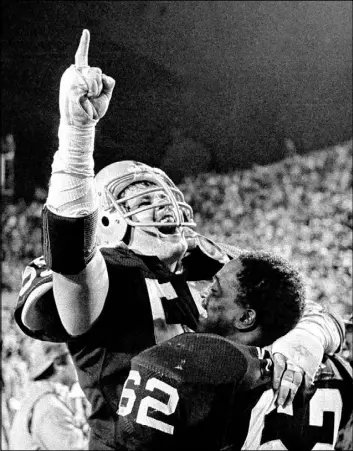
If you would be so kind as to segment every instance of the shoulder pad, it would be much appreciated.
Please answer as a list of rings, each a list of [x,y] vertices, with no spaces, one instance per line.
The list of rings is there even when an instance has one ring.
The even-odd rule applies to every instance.
[[[33,338],[44,341],[63,342],[67,341],[70,337],[62,325],[55,303],[53,291],[53,274],[47,265],[42,255],[28,264],[23,272],[21,288],[19,293],[14,315],[16,323],[25,334]]]
[[[184,333],[167,341],[142,352],[132,360],[132,367],[141,366],[157,373],[163,374],[174,379],[179,383],[216,385],[235,384],[245,390],[254,387],[254,380],[258,379],[256,385],[261,385],[266,382],[263,377],[260,354],[257,348],[238,344],[217,335],[205,333]]]
[[[330,356],[325,355],[322,364],[320,365],[320,369],[318,373],[317,380],[319,382],[329,380],[342,380],[347,383],[351,385],[353,382],[353,373],[351,365],[344,358],[338,354],[335,354]]]

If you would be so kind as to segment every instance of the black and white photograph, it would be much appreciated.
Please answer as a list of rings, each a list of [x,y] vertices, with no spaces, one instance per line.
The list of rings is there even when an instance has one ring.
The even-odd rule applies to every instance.
[[[125,1],[1,0],[1,8],[1,318],[1,450],[179,451],[322,450],[348,451],[353,449],[352,162],[352,1]]]

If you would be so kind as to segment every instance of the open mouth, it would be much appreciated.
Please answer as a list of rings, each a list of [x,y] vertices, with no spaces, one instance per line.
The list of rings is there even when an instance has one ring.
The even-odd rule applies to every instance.
[[[171,214],[166,214],[158,221],[166,225],[161,226],[158,228],[161,233],[167,234],[171,234],[175,232],[176,228],[175,223],[175,219],[173,215]]]
[[[160,220],[160,222],[166,223],[167,224],[173,222],[175,222],[175,219],[173,215],[171,214],[170,214],[163,216]]]

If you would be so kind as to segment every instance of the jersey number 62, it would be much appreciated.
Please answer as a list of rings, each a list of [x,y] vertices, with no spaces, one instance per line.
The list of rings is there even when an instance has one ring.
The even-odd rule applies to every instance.
[[[176,409],[179,399],[178,391],[173,387],[153,377],[147,380],[144,389],[152,393],[153,392],[158,390],[162,392],[166,398],[165,402],[160,401],[149,395],[138,400],[134,389],[128,387],[132,382],[134,386],[141,386],[141,377],[139,372],[135,370],[131,370],[123,388],[117,414],[122,416],[126,416],[131,413],[136,402],[139,403],[136,418],[136,422],[161,431],[168,434],[173,434],[174,430],[173,426],[155,418],[149,417],[149,408],[156,412],[156,411],[168,416],[174,413]]]

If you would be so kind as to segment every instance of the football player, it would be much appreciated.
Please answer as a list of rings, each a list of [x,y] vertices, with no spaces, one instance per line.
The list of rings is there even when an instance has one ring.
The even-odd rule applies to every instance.
[[[60,109],[59,148],[54,157],[48,195],[43,211],[43,241],[44,257],[33,261],[25,270],[15,318],[25,333],[37,339],[66,342],[76,366],[81,387],[91,404],[92,412],[89,421],[91,428],[90,449],[116,449],[117,412],[122,388],[130,369],[130,358],[147,348],[184,332],[196,330],[201,310],[196,289],[189,283],[209,280],[238,250],[225,246],[221,247],[193,231],[194,223],[192,209],[185,202],[182,194],[164,172],[141,163],[126,161],[111,164],[94,176],[94,145],[95,127],[107,111],[115,83],[113,79],[102,73],[101,69],[88,65],[89,31],[84,29],[74,62],[64,73],[60,83],[59,105]],[[287,363],[292,360],[311,380],[317,371],[324,352],[333,352],[343,343],[343,329],[332,315],[323,311],[315,311],[298,329],[283,337],[277,347],[273,384],[280,387],[281,400],[292,396],[297,388],[282,385],[281,380],[288,370]],[[306,344],[298,352],[297,342]]]
[[[339,429],[346,425],[352,410],[353,380],[350,365],[338,356],[325,357],[315,382],[309,389],[296,378],[301,374],[294,369],[286,374],[284,382],[288,385],[302,385],[292,404],[287,401],[282,407],[276,405],[276,397],[271,384],[271,346],[266,347],[296,325],[304,311],[304,290],[300,275],[284,260],[269,253],[253,252],[244,254],[228,263],[215,275],[213,283],[203,301],[208,316],[200,322],[198,333],[186,333],[146,350],[132,358],[131,370],[123,389],[119,406],[118,441],[128,450],[150,451],[177,450],[209,451],[226,450],[291,450],[334,449]]]

